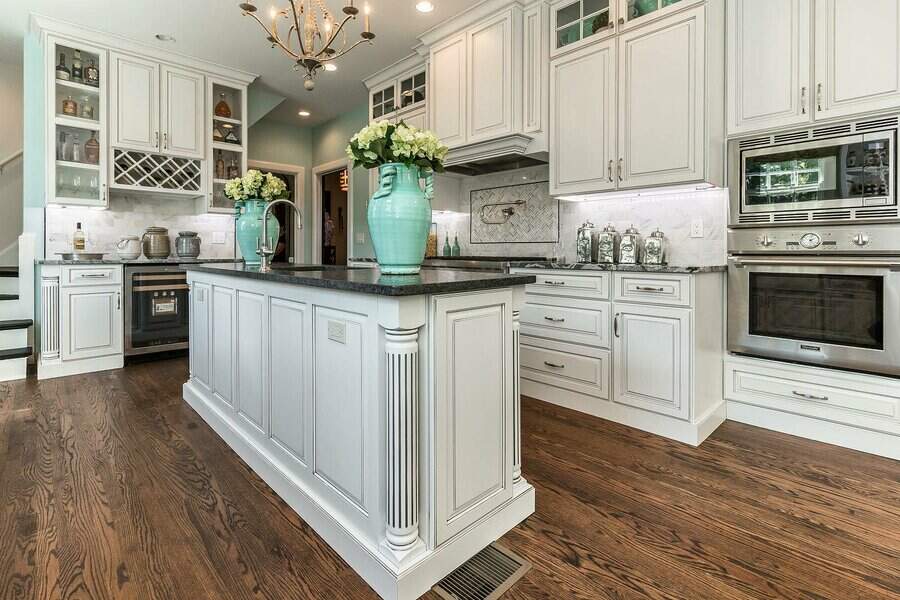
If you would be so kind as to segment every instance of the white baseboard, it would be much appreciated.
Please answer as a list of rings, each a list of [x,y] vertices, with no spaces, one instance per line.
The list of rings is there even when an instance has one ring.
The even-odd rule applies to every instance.
[[[0,361],[0,382],[11,381],[25,379],[27,375],[27,359],[25,358]]]
[[[58,360],[50,362],[38,360],[37,373],[38,380],[95,372],[123,368],[124,364],[124,355],[114,355],[112,356],[72,361],[62,361]]]
[[[900,437],[884,433],[813,418],[729,400],[727,404],[727,419],[788,434],[890,458],[896,460],[900,460]]]

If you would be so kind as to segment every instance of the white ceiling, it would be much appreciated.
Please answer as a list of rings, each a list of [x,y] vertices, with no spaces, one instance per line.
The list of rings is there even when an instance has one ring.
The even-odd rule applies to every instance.
[[[281,121],[303,125],[317,124],[357,107],[367,99],[362,80],[374,72],[410,54],[420,34],[473,4],[472,0],[433,0],[436,9],[427,15],[415,11],[415,0],[370,0],[372,29],[376,36],[373,47],[360,46],[338,62],[338,72],[319,73],[316,90],[309,92],[303,90],[302,77],[293,71],[291,60],[279,50],[270,49],[263,31],[255,21],[242,15],[236,0],[14,0],[0,0],[0,61],[21,61],[23,36],[27,28],[29,11],[162,47],[168,50],[238,68],[258,74],[263,85],[287,98],[271,115]],[[286,6],[288,0],[265,0],[256,2],[264,16],[271,5]],[[355,39],[362,27],[361,19],[348,25],[349,39]],[[324,0],[337,16],[345,0]],[[157,32],[172,35],[177,41],[166,43],[157,41],[154,37]],[[312,116],[303,120],[296,115],[300,107],[310,111]],[[366,0],[356,0],[356,6],[362,6]]]

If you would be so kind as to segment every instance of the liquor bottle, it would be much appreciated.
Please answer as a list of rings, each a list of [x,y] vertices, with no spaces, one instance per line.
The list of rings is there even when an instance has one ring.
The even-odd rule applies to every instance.
[[[56,66],[56,78],[61,80],[65,80],[67,81],[71,79],[71,73],[65,63],[65,56],[62,52],[59,55],[59,62]]]
[[[94,120],[94,107],[90,103],[90,98],[87,96],[83,96],[81,104],[81,112],[80,117],[87,119]]]
[[[74,134],[73,142],[71,148],[71,156],[70,160],[73,162],[83,162],[83,157],[82,148],[78,134]]]
[[[100,155],[100,146],[99,142],[96,138],[96,132],[91,130],[90,139],[85,142],[84,147],[84,156],[87,163],[98,164]]]
[[[66,157],[68,134],[60,130],[56,147],[56,158],[59,160],[65,160]]]
[[[228,168],[227,178],[231,179],[239,177],[239,168],[236,162],[236,158],[232,158]]]
[[[219,94],[220,99],[214,108],[214,112],[216,116],[226,118],[231,118],[232,114],[231,108],[228,104],[225,99],[226,96],[224,92]]]
[[[224,179],[226,170],[225,166],[225,162],[222,155],[222,151],[218,149],[217,158],[215,164],[215,177],[218,179]]]
[[[81,224],[79,221],[76,225],[76,229],[73,235],[73,248],[75,252],[83,252],[85,249],[85,235],[81,228]]]
[[[447,257],[452,256],[452,251],[451,246],[449,240],[449,233],[447,233],[445,237],[445,243],[442,249],[442,256]]]
[[[77,116],[78,108],[77,102],[72,99],[71,95],[70,95],[62,101],[62,113],[68,116]]]
[[[458,234],[454,234],[454,242],[452,246],[452,256],[460,256],[461,252],[460,246],[458,240]]]
[[[74,52],[72,61],[71,78],[74,82],[83,83],[83,69],[80,50],[76,49]]]
[[[89,64],[84,70],[84,75],[85,83],[94,87],[99,87],[99,71],[95,64],[94,59],[90,59]]]

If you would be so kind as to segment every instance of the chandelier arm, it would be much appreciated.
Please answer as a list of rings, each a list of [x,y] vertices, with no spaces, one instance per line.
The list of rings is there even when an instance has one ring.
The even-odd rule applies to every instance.
[[[324,44],[321,50],[314,55],[317,57],[321,56],[331,45],[339,33],[341,32],[348,21],[354,18],[352,15],[347,15],[342,21],[338,27],[333,29],[333,30],[327,41]]]
[[[306,56],[307,52],[303,42],[299,20],[299,17],[297,12],[295,0],[289,0],[293,16],[294,25],[291,27],[296,31],[300,52],[300,56]],[[299,56],[294,54],[295,58],[299,58]]]
[[[244,13],[248,16],[252,17],[264,30],[272,40],[272,44],[279,46],[284,51],[295,58],[300,58],[292,50],[283,43],[278,35],[277,29],[273,31],[268,28],[254,13]]]
[[[371,40],[361,39],[356,42],[348,48],[330,57],[329,57],[328,61],[336,60],[349,53],[355,48],[360,45],[366,43],[371,45],[372,44]]]

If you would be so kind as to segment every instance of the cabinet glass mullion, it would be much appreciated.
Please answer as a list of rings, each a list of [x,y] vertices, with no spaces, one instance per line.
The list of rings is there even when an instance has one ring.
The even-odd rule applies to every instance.
[[[556,48],[558,49],[596,34],[608,28],[610,21],[610,0],[580,0],[556,10]]]

